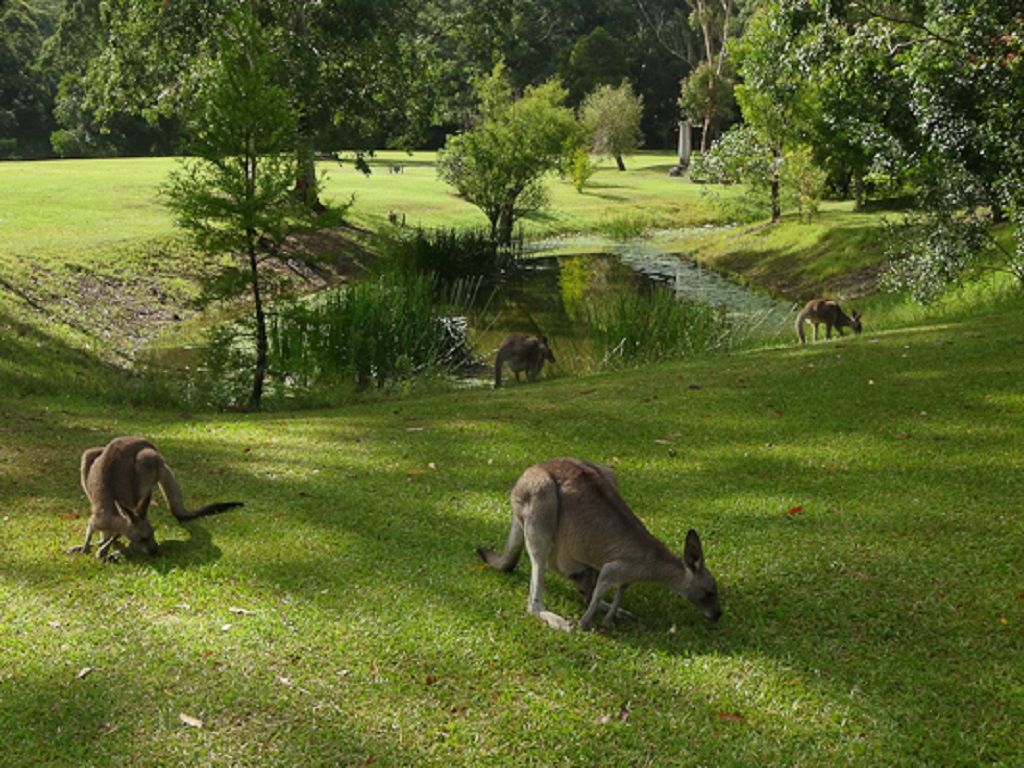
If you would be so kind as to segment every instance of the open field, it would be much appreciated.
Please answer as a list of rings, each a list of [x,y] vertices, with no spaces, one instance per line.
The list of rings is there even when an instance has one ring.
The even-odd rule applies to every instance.
[[[0,718],[6,734],[0,765],[469,766],[1019,765],[1024,761],[1024,531],[1020,436],[1024,427],[1024,299],[1000,285],[925,309],[908,309],[897,297],[864,299],[886,319],[857,336],[806,346],[786,345],[632,371],[550,379],[505,389],[367,396],[343,408],[254,414],[190,413],[151,405],[131,378],[97,354],[123,341],[103,336],[93,314],[71,328],[56,292],[38,307],[34,271],[46,270],[52,290],[98,271],[123,291],[151,291],[175,272],[144,247],[91,245],[103,220],[134,219],[132,238],[163,240],[171,234],[155,203],[129,215],[108,201],[70,228],[65,253],[46,224],[6,229],[0,253],[0,291],[0,520]],[[474,548],[501,546],[508,526],[508,491],[527,464],[560,455],[577,455],[616,466],[622,493],[655,534],[680,553],[688,527],[697,528],[719,583],[724,617],[714,626],[660,585],[635,585],[623,601],[640,619],[597,633],[559,634],[525,612],[528,562],[510,576],[480,567]],[[244,509],[178,526],[161,503],[151,511],[163,554],[114,564],[61,554],[84,537],[87,507],[77,476],[80,451],[132,432],[153,438],[174,467],[190,505],[241,498]],[[845,249],[828,216],[811,243],[777,249],[777,270],[830,271],[823,239]],[[550,574],[548,607],[575,620],[583,613],[573,588]],[[387,199],[356,190],[370,224]],[[130,197],[151,200],[152,180],[124,179]],[[463,215],[456,204],[424,217],[452,224]],[[419,184],[412,167],[381,184]],[[11,182],[0,164],[0,199],[6,207]],[[189,294],[182,275],[166,304]],[[409,214],[427,196],[409,191]],[[731,259],[719,242],[702,246]],[[775,236],[798,238],[787,223]]]

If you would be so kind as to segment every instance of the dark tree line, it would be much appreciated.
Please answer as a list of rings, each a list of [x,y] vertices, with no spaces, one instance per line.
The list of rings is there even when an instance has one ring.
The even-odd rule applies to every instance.
[[[647,147],[674,147],[679,116],[680,81],[706,58],[708,28],[707,0],[369,0],[252,0],[261,21],[287,33],[278,54],[287,63],[283,86],[303,107],[301,129],[312,148],[323,150],[401,146],[438,147],[448,132],[465,124],[473,105],[471,83],[503,61],[517,91],[558,77],[568,91],[567,104],[574,108],[595,88],[629,81],[645,105],[642,129]],[[0,157],[141,155],[175,153],[180,147],[179,115],[187,106],[195,62],[204,55],[231,4],[223,2],[136,0],[0,0]]]

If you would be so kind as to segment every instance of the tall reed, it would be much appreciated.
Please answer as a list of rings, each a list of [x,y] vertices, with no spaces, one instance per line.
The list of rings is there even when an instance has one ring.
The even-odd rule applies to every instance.
[[[464,319],[445,316],[436,309],[435,298],[438,290],[434,278],[413,274],[390,273],[308,299],[279,306],[269,325],[271,366],[292,385],[307,389],[341,379],[353,380],[358,386],[389,386],[431,369],[448,370],[468,361],[473,356],[466,341]]]
[[[656,286],[646,293],[620,292],[587,302],[585,313],[590,330],[594,357],[599,366],[647,363],[695,355],[720,346],[728,334],[724,312],[701,302],[676,297],[669,288]]]
[[[450,285],[471,276],[493,276],[511,268],[522,254],[523,244],[521,236],[510,245],[501,245],[494,241],[486,230],[445,228],[425,229],[418,228],[412,229],[397,228],[378,235],[377,244],[385,262],[390,269],[408,273],[434,274],[441,285]]]

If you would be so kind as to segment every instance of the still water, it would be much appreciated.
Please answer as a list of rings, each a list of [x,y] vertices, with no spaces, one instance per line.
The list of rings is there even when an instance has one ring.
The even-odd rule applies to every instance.
[[[560,350],[572,370],[572,357],[586,356],[586,329],[582,320],[586,304],[606,300],[624,291],[646,294],[659,285],[671,290],[678,298],[702,302],[722,310],[731,323],[772,330],[785,322],[792,305],[754,292],[726,276],[708,269],[683,256],[663,252],[643,240],[624,243],[592,242],[574,238],[568,244],[574,249],[593,247],[593,252],[560,255],[566,241],[540,242],[535,252],[540,254],[527,259],[511,279],[503,283],[488,297],[479,300],[468,316],[475,347],[484,356],[492,355],[506,333],[544,334],[550,337],[557,358]]]

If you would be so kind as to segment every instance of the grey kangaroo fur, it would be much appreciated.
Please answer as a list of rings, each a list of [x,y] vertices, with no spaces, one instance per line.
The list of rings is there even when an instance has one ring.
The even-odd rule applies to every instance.
[[[89,554],[92,536],[98,532],[102,538],[96,554],[102,561],[116,557],[110,550],[119,537],[125,537],[130,545],[149,555],[157,554],[159,548],[154,537],[154,529],[147,516],[154,486],[158,484],[175,519],[183,522],[218,513],[243,505],[239,502],[213,503],[195,510],[185,509],[181,488],[171,469],[152,443],[140,437],[117,437],[105,446],[85,450],[81,460],[81,484],[90,502],[91,510],[84,544],[67,550],[68,554],[78,553]]]
[[[848,327],[858,334],[862,332],[861,315],[855,311],[851,316],[846,315],[839,304],[835,301],[820,298],[809,301],[798,315],[796,322],[796,330],[801,344],[805,344],[804,324],[806,320],[813,324],[813,340],[818,341],[818,326],[823,322],[826,326],[826,338],[831,339],[833,327],[842,336],[844,327]]]
[[[700,539],[694,530],[688,532],[683,557],[679,558],[646,529],[619,494],[612,469],[576,458],[558,458],[531,466],[524,471],[511,492],[512,523],[502,555],[482,547],[476,551],[488,565],[505,572],[513,571],[525,546],[532,563],[527,610],[556,629],[571,632],[572,626],[565,618],[546,610],[543,598],[545,568],[551,568],[574,583],[588,606],[579,623],[580,630],[590,630],[599,608],[608,609],[601,625],[610,627],[618,613],[631,618],[619,605],[627,585],[640,581],[659,581],[694,604],[710,621],[718,621],[721,613],[714,576],[705,566]],[[612,587],[618,588],[610,605],[602,598]]]
[[[500,345],[495,364],[495,389],[501,386],[503,364],[507,364],[514,374],[518,383],[520,372],[526,371],[528,381],[535,381],[545,361],[555,362],[555,358],[550,348],[547,337],[542,335],[531,337],[520,334],[509,334],[503,340]]]

